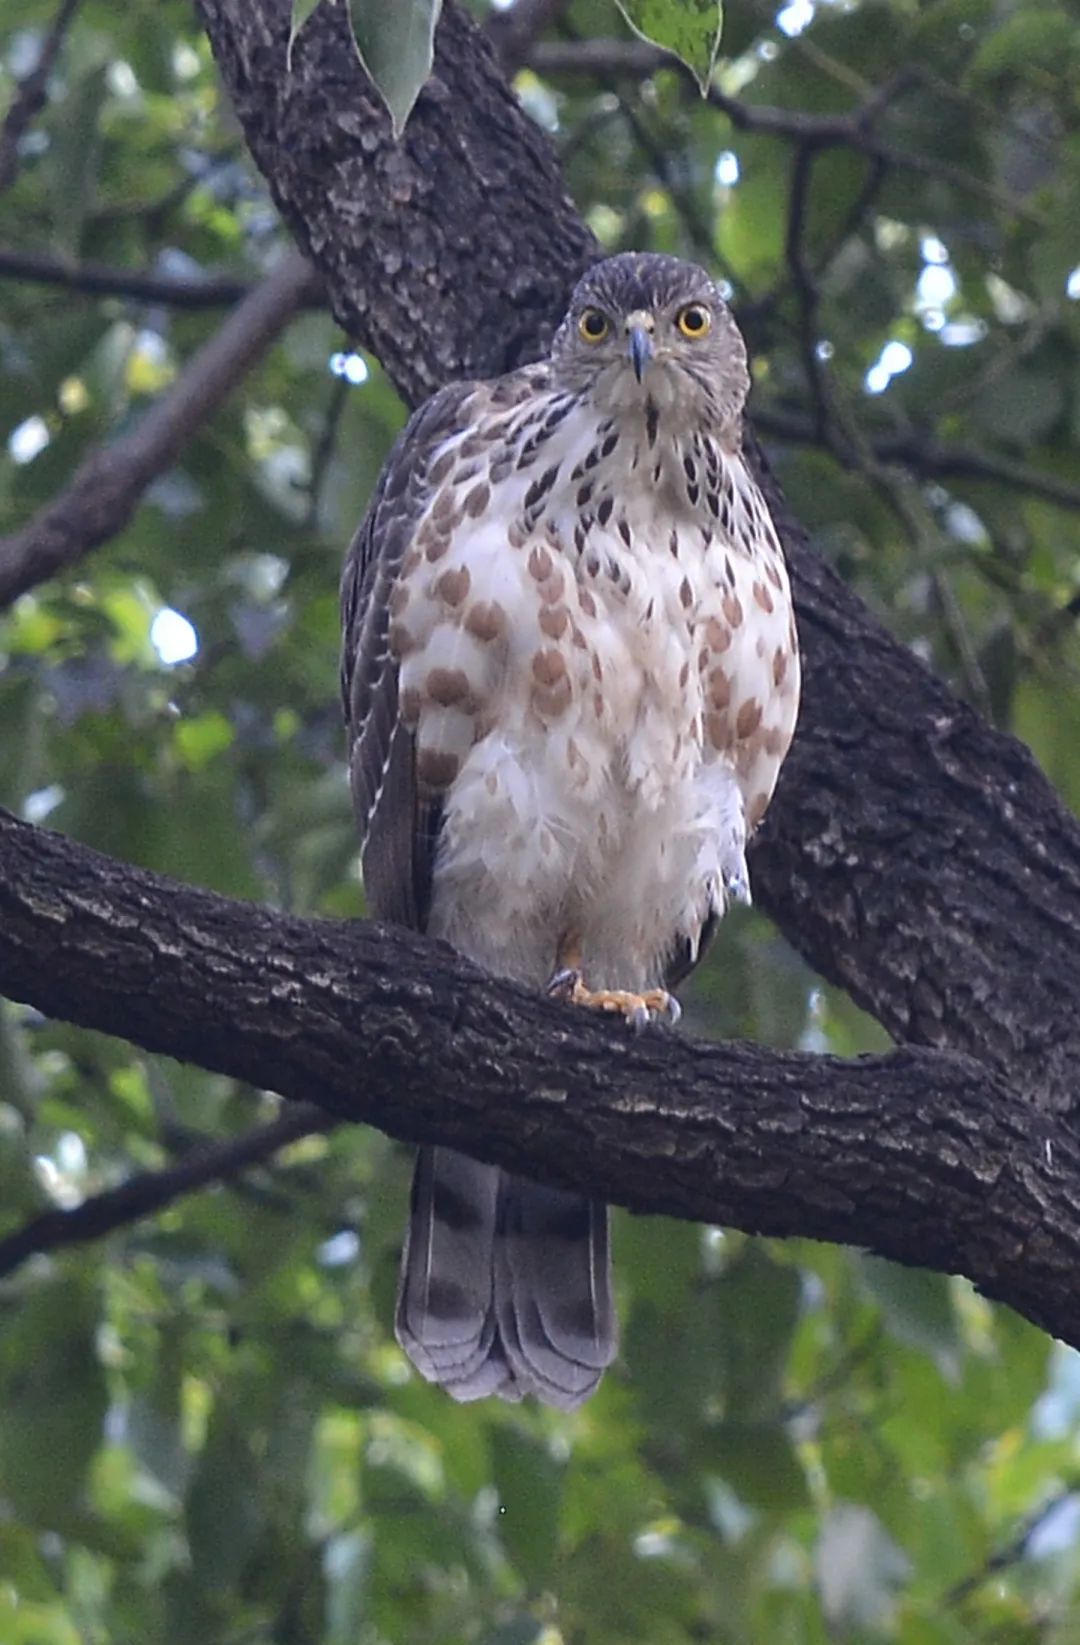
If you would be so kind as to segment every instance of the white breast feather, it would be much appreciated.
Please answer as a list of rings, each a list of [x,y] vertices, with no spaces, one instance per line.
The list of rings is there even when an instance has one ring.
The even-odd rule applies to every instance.
[[[606,524],[595,516],[582,548],[574,543],[582,480],[571,477],[593,445],[596,423],[579,411],[567,417],[534,466],[504,478],[481,516],[460,521],[434,560],[415,554],[397,602],[401,698],[416,730],[419,758],[444,752],[458,762],[446,796],[429,928],[492,970],[541,985],[555,968],[557,945],[569,927],[581,930],[586,979],[593,986],[637,988],[658,984],[676,938],[695,946],[707,915],[744,890],[746,836],[766,806],[793,728],[798,696],[797,656],[777,683],[780,651],[790,646],[791,610],[786,573],[770,522],[740,462],[733,504],[736,530],[763,540],[771,573],[736,549],[718,523],[687,505],[681,468],[653,477],[656,454],[624,434],[612,456],[589,469],[593,497],[614,497]],[[539,471],[558,464],[559,474],[534,520],[524,500]],[[737,739],[732,728],[746,703],[761,709],[754,735]]]

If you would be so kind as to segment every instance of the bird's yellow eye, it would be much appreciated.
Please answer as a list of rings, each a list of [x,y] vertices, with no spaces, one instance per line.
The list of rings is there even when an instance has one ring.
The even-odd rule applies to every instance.
[[[599,309],[591,307],[585,309],[582,313],[579,320],[579,333],[584,340],[591,343],[599,343],[609,334],[610,326],[607,316]]]
[[[676,318],[677,327],[683,336],[692,339],[701,338],[709,332],[712,322],[710,313],[703,305],[695,303],[688,305],[681,309]]]

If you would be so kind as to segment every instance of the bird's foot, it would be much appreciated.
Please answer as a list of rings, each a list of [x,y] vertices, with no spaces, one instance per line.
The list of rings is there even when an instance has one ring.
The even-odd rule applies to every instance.
[[[578,969],[570,967],[557,971],[546,986],[550,997],[604,1012],[622,1015],[633,1030],[638,1033],[653,1021],[664,1019],[673,1025],[681,1018],[681,1007],[673,995],[661,988],[642,991],[591,989],[586,986]]]

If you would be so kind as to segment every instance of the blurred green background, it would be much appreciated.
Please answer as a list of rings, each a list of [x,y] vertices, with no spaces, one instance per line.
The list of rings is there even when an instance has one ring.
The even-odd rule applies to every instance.
[[[0,1639],[7,1645],[628,1645],[810,1645],[888,1641],[911,1645],[1076,1645],[1080,1638],[1080,1359],[958,1282],[840,1250],[619,1215],[615,1243],[625,1351],[596,1398],[573,1416],[489,1404],[462,1409],[412,1376],[389,1331],[409,1155],[372,1131],[342,1129],[296,1143],[270,1165],[82,1248],[23,1261],[0,1278]],[[729,0],[720,88],[743,108],[780,111],[769,132],[701,102],[677,71],[650,66],[608,0],[557,5],[516,86],[561,153],[572,193],[607,247],[649,246],[705,259],[729,283],[755,359],[758,422],[791,499],[822,549],[894,630],[999,724],[1023,735],[1072,806],[1080,800],[1080,459],[1080,13],[1043,0]],[[107,547],[0,616],[0,803],[126,860],[297,912],[362,913],[336,691],[340,558],[404,411],[373,360],[354,353],[326,315],[298,316]],[[220,323],[224,308],[182,306],[178,293],[209,273],[258,281],[286,243],[264,184],[248,160],[191,8],[177,0],[82,0],[0,206],[0,532],[12,532],[55,494],[87,451],[133,426]],[[272,1117],[274,1098],[0,1003],[0,1241],[27,1220]],[[884,1045],[883,1032],[807,968],[760,915],[736,912],[685,996],[693,1032],[848,1054]],[[862,142],[818,150],[801,174],[785,119],[847,112],[906,67],[914,71]],[[54,10],[42,0],[5,0],[0,17],[0,109],[35,62]],[[30,250],[75,271],[94,261],[117,270],[114,294],[101,296],[13,277],[5,255]],[[177,301],[125,296],[123,271],[151,270],[177,287]]]

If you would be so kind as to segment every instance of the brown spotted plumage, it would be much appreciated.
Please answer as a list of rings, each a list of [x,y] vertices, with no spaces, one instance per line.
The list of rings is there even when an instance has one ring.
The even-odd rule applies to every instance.
[[[766,506],[742,456],[742,412],[749,384],[743,341],[717,289],[700,269],[672,258],[630,253],[599,264],[580,282],[548,359],[492,382],[450,385],[416,413],[391,456],[348,557],[343,583],[343,685],[366,889],[372,913],[445,938],[489,970],[637,1019],[673,1007],[667,991],[692,969],[729,900],[749,897],[745,842],[764,814],[796,724],[800,663],[785,564]],[[539,1187],[443,1150],[421,1151],[396,1313],[398,1337],[422,1373],[464,1400],[490,1393],[572,1407],[592,1391],[616,1350],[604,1206],[577,1195]]]

